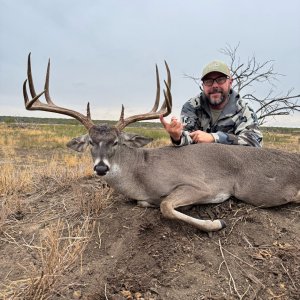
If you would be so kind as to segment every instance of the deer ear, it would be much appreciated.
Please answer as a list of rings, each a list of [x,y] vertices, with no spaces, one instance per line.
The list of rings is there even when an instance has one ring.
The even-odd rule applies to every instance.
[[[122,143],[130,147],[137,147],[137,148],[145,146],[153,140],[152,138],[145,137],[134,134],[125,133],[123,132],[121,136],[122,138]]]
[[[73,150],[80,152],[84,152],[88,146],[89,144],[89,135],[87,134],[82,136],[74,138],[70,141],[67,143],[67,147],[72,149]]]

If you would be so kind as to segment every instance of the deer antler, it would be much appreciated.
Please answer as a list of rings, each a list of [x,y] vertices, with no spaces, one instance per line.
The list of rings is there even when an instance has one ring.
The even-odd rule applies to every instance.
[[[94,125],[91,119],[89,103],[87,105],[87,116],[75,111],[61,107],[55,105],[51,99],[49,91],[50,66],[50,59],[49,59],[47,68],[46,79],[44,89],[44,91],[37,95],[34,87],[31,69],[31,58],[30,60],[31,52],[28,56],[27,78],[23,84],[23,93],[25,102],[25,106],[27,110],[38,110],[52,112],[70,116],[76,119],[81,123],[89,130]],[[27,81],[28,79],[29,88],[32,99],[30,101],[27,92]],[[41,102],[39,99],[44,93],[47,104]]]
[[[161,115],[166,116],[170,114],[171,113],[172,105],[172,97],[170,89],[171,89],[171,78],[170,71],[168,65],[165,60],[165,64],[167,72],[167,81],[168,82],[164,81],[166,88],[166,90],[163,90],[165,99],[159,111],[157,111],[159,105],[160,97],[160,88],[158,68],[156,64],[156,80],[157,84],[156,99],[153,107],[151,111],[147,113],[143,114],[134,115],[125,119],[124,118],[124,106],[122,105],[121,115],[119,120],[115,126],[120,131],[130,124],[138,121],[145,120],[157,119]]]

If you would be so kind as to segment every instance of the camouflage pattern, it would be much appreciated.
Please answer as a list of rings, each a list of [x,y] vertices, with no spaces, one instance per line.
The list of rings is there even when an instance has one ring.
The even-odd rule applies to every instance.
[[[260,147],[262,146],[262,134],[259,129],[258,124],[257,117],[255,113],[248,105],[235,91],[231,90],[229,96],[229,101],[223,110],[215,123],[213,123],[210,109],[207,98],[203,93],[187,101],[184,105],[181,112],[181,121],[185,127],[180,141],[176,146],[181,146],[193,143],[189,133],[197,130],[201,130],[212,134],[216,143]]]

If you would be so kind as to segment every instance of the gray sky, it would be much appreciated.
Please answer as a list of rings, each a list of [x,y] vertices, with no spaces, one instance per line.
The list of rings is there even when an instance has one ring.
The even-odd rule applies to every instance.
[[[151,109],[155,96],[155,64],[158,63],[161,79],[165,78],[164,59],[168,62],[172,75],[173,115],[179,116],[181,107],[185,101],[199,93],[198,87],[192,80],[185,78],[184,74],[198,77],[204,65],[217,58],[228,63],[229,59],[218,51],[228,45],[234,47],[240,43],[238,53],[242,61],[255,54],[258,61],[274,60],[275,71],[284,74],[276,84],[275,94],[284,93],[294,86],[296,94],[300,94],[300,20],[299,16],[300,0],[275,1],[271,0],[233,1],[215,0],[210,1],[188,0],[123,0],[99,1],[93,0],[0,0],[0,115],[43,117],[64,117],[56,114],[33,111],[26,111],[23,104],[22,84],[26,76],[27,54],[32,52],[32,64],[36,90],[42,91],[48,57],[51,58],[51,69],[50,92],[54,101],[58,105],[85,112],[87,102],[90,101],[92,117],[96,119],[118,119],[122,102],[125,106],[125,115],[144,112]],[[300,113],[292,116],[272,120],[267,125],[300,127]],[[264,96],[271,86],[265,84],[253,87],[248,91],[255,91],[257,96]]]

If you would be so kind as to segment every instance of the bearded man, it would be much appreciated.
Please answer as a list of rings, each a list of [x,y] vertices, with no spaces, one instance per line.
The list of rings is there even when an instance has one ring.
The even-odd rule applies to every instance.
[[[160,119],[164,127],[169,134],[174,145],[181,146],[196,143],[219,143],[233,145],[238,145],[262,147],[262,135],[259,129],[257,117],[255,113],[249,106],[232,87],[233,80],[228,67],[224,62],[218,61],[213,61],[204,68],[201,77],[203,90],[201,94],[187,101],[183,106],[181,113],[181,122],[174,116],[169,124],[161,115]]]

